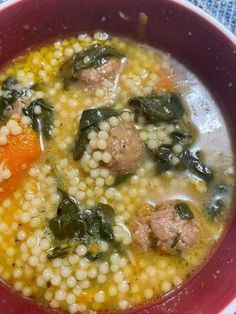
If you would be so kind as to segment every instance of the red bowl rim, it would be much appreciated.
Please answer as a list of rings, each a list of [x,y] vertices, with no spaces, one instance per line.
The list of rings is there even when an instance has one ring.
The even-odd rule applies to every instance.
[[[214,17],[202,9],[192,3],[188,0],[167,0],[169,1],[182,6],[192,11],[212,24],[226,36],[232,43],[236,45],[236,35],[235,35],[221,23]],[[23,0],[5,0],[6,2],[1,3],[0,6],[0,11],[1,11],[8,7],[12,6],[17,3],[25,1]]]

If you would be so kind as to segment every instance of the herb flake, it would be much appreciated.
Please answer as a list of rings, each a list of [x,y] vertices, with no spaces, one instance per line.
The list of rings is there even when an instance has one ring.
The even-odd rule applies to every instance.
[[[175,209],[179,216],[182,220],[192,220],[194,218],[194,214],[193,213],[188,205],[189,204],[183,203],[185,202],[180,202],[175,205]]]

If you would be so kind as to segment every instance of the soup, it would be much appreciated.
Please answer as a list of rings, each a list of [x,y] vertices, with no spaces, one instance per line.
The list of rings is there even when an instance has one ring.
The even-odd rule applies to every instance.
[[[66,310],[71,313],[92,311],[126,309],[162,296],[179,286],[206,260],[221,237],[230,214],[229,207],[233,183],[233,160],[229,136],[223,119],[212,97],[198,79],[192,73],[166,53],[132,41],[109,36],[99,31],[92,36],[81,34],[77,37],[60,40],[46,46],[32,50],[14,60],[0,73],[0,162],[0,219],[0,276],[22,294],[52,307]]]

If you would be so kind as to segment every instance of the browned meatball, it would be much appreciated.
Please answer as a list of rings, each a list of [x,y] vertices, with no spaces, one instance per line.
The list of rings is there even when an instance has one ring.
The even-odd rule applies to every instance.
[[[108,62],[103,65],[99,67],[94,67],[87,69],[82,70],[80,78],[83,82],[89,85],[99,85],[102,81],[106,79],[109,80],[114,81],[119,71],[120,67],[120,63],[118,60],[114,59],[110,59]]]
[[[109,136],[107,140],[107,147],[106,151],[112,155],[112,159],[107,165],[111,170],[112,172],[117,173],[121,173],[132,172],[136,168],[142,157],[143,149],[141,142],[138,135],[137,131],[132,124],[128,123],[120,123],[117,127],[113,127],[110,132]]]
[[[135,230],[133,234],[133,239],[136,244],[145,252],[149,249],[150,245],[150,236],[151,230],[148,224],[142,224],[141,222],[137,221],[135,221]]]
[[[191,221],[186,220],[182,220],[179,215],[176,211],[174,202],[165,202],[161,204],[159,209],[150,216],[150,224],[151,230],[154,236],[154,237],[158,239],[158,245],[164,245],[171,246],[178,236],[178,240],[176,244],[176,248],[181,251],[183,251],[193,246],[196,242],[199,231],[199,227],[191,220]]]
[[[150,204],[144,204],[140,209],[137,214],[137,216],[134,220],[132,228],[133,232],[133,239],[135,244],[139,247],[145,252],[148,250],[151,245],[151,236],[150,238],[151,233],[151,229],[149,225],[149,218],[154,209]]]

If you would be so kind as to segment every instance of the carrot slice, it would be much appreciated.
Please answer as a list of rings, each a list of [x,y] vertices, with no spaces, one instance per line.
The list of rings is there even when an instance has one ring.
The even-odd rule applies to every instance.
[[[0,183],[0,201],[2,200],[14,191],[17,185],[20,181],[22,177],[30,166],[41,154],[41,150],[39,141],[38,136],[30,127],[22,126],[22,133],[18,135],[14,135],[10,134],[8,137],[8,141],[6,145],[0,147],[0,164],[9,169],[11,173],[11,178],[4,180]]]
[[[162,91],[171,92],[175,92],[174,82],[173,81],[170,74],[166,72],[162,72],[159,77],[157,85],[157,89]]]

